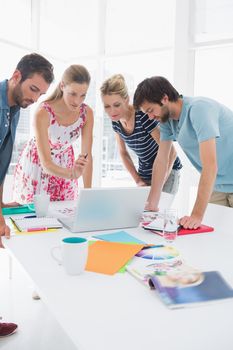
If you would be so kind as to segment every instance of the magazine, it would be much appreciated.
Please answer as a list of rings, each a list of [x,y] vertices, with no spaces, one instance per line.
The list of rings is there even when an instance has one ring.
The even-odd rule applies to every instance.
[[[140,281],[149,288],[153,289],[155,288],[153,284],[150,280],[152,275],[161,275],[165,274],[169,271],[175,269],[179,269],[184,268],[184,264],[180,257],[179,252],[173,247],[162,245],[154,245],[150,246],[146,246],[138,253],[135,256],[126,266],[126,270]]]
[[[162,301],[170,308],[179,308],[189,306],[196,306],[203,303],[232,298],[233,296],[233,290],[224,279],[219,272],[215,271],[202,272],[178,271],[174,270],[169,272],[165,275],[153,275],[150,280]]]
[[[178,251],[173,247],[163,245],[145,246],[126,266],[126,270],[133,276],[148,288],[154,289],[166,306],[170,308],[179,308],[189,306],[196,306],[204,303],[233,298],[233,290],[218,271],[208,271],[203,272],[186,264],[181,258]]]

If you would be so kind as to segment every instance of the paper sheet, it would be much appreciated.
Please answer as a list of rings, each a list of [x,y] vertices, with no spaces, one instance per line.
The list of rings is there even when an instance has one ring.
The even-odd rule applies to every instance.
[[[112,275],[118,271],[122,267],[136,254],[145,246],[142,244],[127,244],[115,242],[98,241],[89,246],[88,262],[87,260],[86,270],[105,274]]]
[[[100,234],[93,236],[93,237],[107,241],[111,242],[130,243],[147,244],[133,236],[122,230],[123,231],[119,231],[112,233],[104,234]]]

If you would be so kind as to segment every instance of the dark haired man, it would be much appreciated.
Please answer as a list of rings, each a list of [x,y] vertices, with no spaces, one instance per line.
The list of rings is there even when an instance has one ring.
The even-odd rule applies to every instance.
[[[152,185],[146,206],[147,210],[157,210],[159,200],[163,183],[166,175],[168,160],[168,155],[173,141],[177,141],[193,165],[201,174],[199,182],[197,197],[191,215],[180,218],[180,224],[187,228],[197,228],[201,224],[208,202],[233,207],[233,140],[232,136],[233,132],[233,112],[225,106],[211,99],[203,97],[182,97],[170,83],[169,81],[162,77],[153,77],[144,80],[138,86],[135,92],[134,99],[134,105],[136,109],[141,109],[148,114],[151,119],[155,119],[161,122],[160,127],[161,139],[159,151],[153,168]]]
[[[4,179],[8,169],[11,159],[16,130],[20,113],[20,108],[25,108],[37,101],[41,95],[45,94],[50,84],[54,78],[52,64],[42,56],[36,53],[32,53],[22,57],[17,66],[10,79],[0,82],[0,247],[2,247],[1,236],[6,236],[8,239],[10,235],[10,229],[6,224],[1,209],[5,206],[2,202]],[[0,323],[0,336],[6,336],[11,334],[16,330],[17,325],[10,323]]]

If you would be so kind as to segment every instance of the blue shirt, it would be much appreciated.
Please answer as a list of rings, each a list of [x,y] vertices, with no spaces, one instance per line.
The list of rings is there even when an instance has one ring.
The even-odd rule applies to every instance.
[[[138,174],[142,179],[150,181],[152,176],[152,170],[154,161],[157,155],[159,146],[151,135],[151,132],[157,127],[159,123],[154,120],[150,120],[147,114],[146,114],[141,111],[137,111],[135,114],[135,123],[133,133],[129,134],[125,132],[120,121],[116,122],[112,122],[113,130],[119,134],[122,140],[126,143],[129,148],[135,152],[138,158],[139,162]],[[177,156],[173,166],[173,169],[177,170],[182,168],[182,164]]]
[[[17,128],[20,112],[20,107],[16,106],[10,107],[8,103],[7,94],[7,90],[8,86],[7,84],[7,80],[3,80],[5,81],[0,82],[0,186],[3,182],[9,166],[12,154],[14,141],[15,140],[16,126]]]
[[[216,191],[228,193],[233,193],[233,111],[218,102],[208,98],[200,97],[190,98],[192,97],[184,97],[182,109],[179,120],[175,120],[169,119],[169,121],[160,125],[161,136],[161,140],[169,140],[178,141],[178,142],[189,159],[196,169],[200,172],[202,171],[202,166],[199,153],[199,144],[210,139],[215,138],[216,142],[217,159],[218,169],[214,189]]]

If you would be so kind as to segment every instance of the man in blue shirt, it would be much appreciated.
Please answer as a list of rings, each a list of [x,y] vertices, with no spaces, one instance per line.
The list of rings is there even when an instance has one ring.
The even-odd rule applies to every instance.
[[[0,247],[2,247],[1,236],[6,236],[8,239],[10,235],[10,229],[6,224],[2,212],[2,207],[6,206],[2,202],[4,179],[8,169],[11,159],[16,130],[20,114],[20,108],[25,108],[37,101],[41,95],[45,94],[50,84],[54,78],[52,64],[42,56],[36,53],[32,53],[25,56],[20,60],[10,79],[0,82]],[[10,323],[0,323],[0,336],[6,336],[13,333],[16,329],[17,325]]]
[[[166,177],[168,156],[173,141],[178,141],[183,150],[193,165],[201,174],[199,182],[197,197],[191,215],[180,218],[180,224],[186,228],[197,228],[201,224],[208,202],[229,206],[233,208],[233,140],[232,136],[233,132],[233,112],[225,106],[215,101],[208,98],[200,97],[193,98],[189,97],[182,97],[170,83],[169,81],[162,77],[154,77],[143,80],[138,86],[135,92],[134,99],[134,106],[141,109],[148,114],[151,119],[155,119],[161,122],[160,126],[161,140],[158,154],[153,169],[152,183],[153,183],[146,205],[146,209],[151,210],[157,210],[159,200],[163,183]]]

